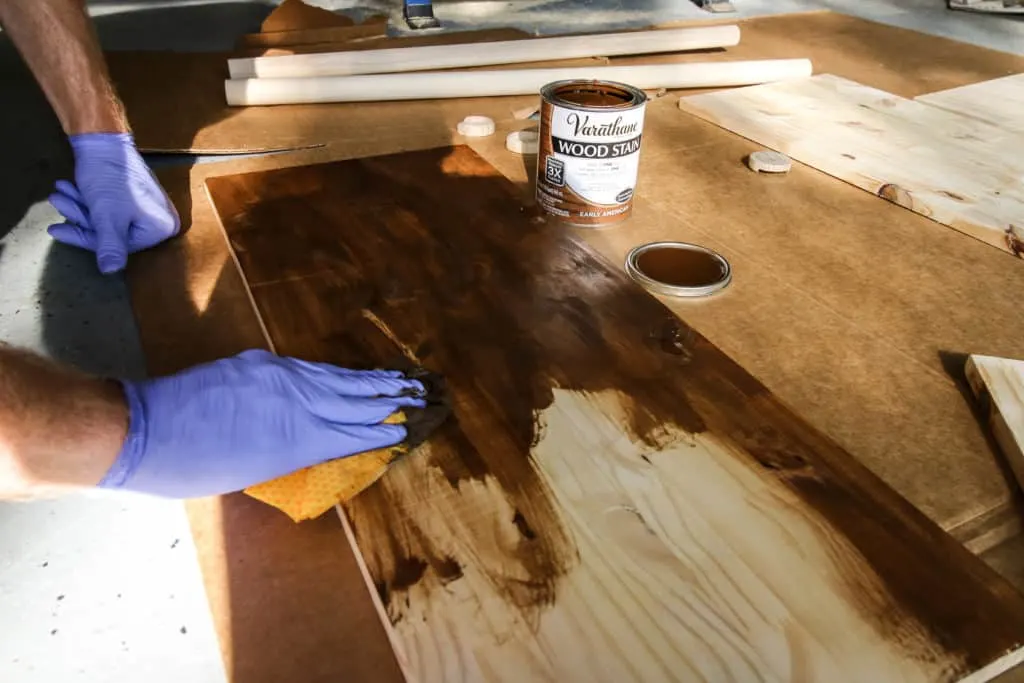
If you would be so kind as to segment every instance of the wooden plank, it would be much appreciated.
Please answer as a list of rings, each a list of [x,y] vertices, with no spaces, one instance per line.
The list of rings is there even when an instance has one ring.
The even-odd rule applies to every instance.
[[[842,450],[785,407],[767,389],[581,242],[523,209],[521,194],[491,166],[464,146],[211,179],[206,184],[277,352],[346,365],[382,365],[402,354],[445,374],[454,393],[455,421],[345,509],[409,678],[422,681],[459,680],[986,680],[1018,660],[1024,631],[1024,598]]]
[[[916,97],[917,101],[984,121],[1008,131],[1024,134],[1024,118],[1021,114],[1024,110],[1024,73],[1014,75],[927,94]]]
[[[987,123],[908,100],[848,80],[825,74],[805,79],[681,98],[680,107],[742,136],[782,152],[827,173],[1019,257],[1024,257],[1024,183],[1024,139]]]
[[[966,373],[969,384],[982,405],[990,430],[1012,469],[1019,483],[1024,484],[1024,360],[1018,360],[976,355],[971,355],[966,363]]]

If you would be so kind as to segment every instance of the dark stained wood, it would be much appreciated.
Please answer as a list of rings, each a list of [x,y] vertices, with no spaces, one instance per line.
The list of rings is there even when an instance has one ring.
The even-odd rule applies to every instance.
[[[578,580],[595,570],[590,537],[602,535],[582,508],[576,509],[553,468],[575,460],[603,467],[613,456],[558,436],[556,462],[543,453],[549,427],[560,431],[563,417],[599,421],[613,415],[599,397],[616,395],[623,441],[635,445],[634,466],[649,465],[662,476],[702,453],[730,468],[736,465],[788,502],[778,514],[798,514],[815,530],[778,545],[778,558],[748,569],[768,576],[781,567],[807,577],[808,587],[822,579],[850,610],[851,625],[820,644],[841,669],[877,662],[879,681],[913,669],[913,680],[955,680],[1017,650],[1024,641],[1024,598],[829,439],[782,405],[763,385],[578,240],[524,206],[520,191],[468,148],[449,148],[208,179],[207,186],[277,352],[350,366],[392,365],[397,341],[405,356],[446,375],[455,398],[455,417],[424,450],[403,461],[346,510],[400,646],[419,655],[409,666],[416,676],[440,681],[479,666],[510,680],[523,680],[526,665],[500,627],[483,646],[449,634],[487,630],[478,611],[504,609],[532,626],[526,636],[550,652],[579,653],[586,647],[583,634],[561,628],[554,636],[543,627],[551,615],[572,623],[577,592],[597,614],[612,600],[624,616],[622,626],[600,620],[612,643],[635,615],[630,606]],[[634,674],[653,663],[635,661],[610,646],[592,657],[610,681],[625,661]],[[862,627],[879,640],[847,662],[839,654]],[[683,593],[690,585],[681,566],[668,560],[665,570]],[[732,675],[744,669],[739,651],[726,650],[723,667]],[[755,671],[761,657],[786,656],[752,641]],[[642,639],[673,639],[678,629],[640,632]],[[557,679],[559,661],[529,662]],[[732,529],[755,522],[738,512],[725,518]],[[450,648],[461,650],[459,662],[436,663]],[[712,551],[720,573],[731,574],[730,561]],[[514,544],[494,543],[506,527],[513,530]],[[689,456],[676,451],[681,438],[696,450]],[[692,653],[676,642],[683,662]],[[467,591],[483,608],[467,603]]]

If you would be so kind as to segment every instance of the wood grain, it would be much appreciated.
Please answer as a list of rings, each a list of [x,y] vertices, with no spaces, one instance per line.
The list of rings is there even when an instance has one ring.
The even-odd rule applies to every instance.
[[[974,118],[1016,133],[1024,133],[1024,117],[1020,116],[1024,109],[1024,73],[1014,75],[918,96],[916,101]]]
[[[1018,482],[1024,485],[1024,361],[1018,360],[975,355],[969,357],[966,366],[966,376],[973,391],[981,404],[990,429],[1017,478]]]
[[[408,677],[418,680],[985,680],[1016,661],[1024,632],[1024,599],[845,452],[782,405],[767,389],[581,242],[524,209],[520,192],[480,157],[460,147],[211,179],[206,183],[277,352],[348,365],[387,365],[403,354],[445,374],[453,388],[457,418],[414,457],[407,458],[346,509],[384,608]]]
[[[885,199],[1020,257],[1024,257],[1024,227],[1019,225],[1024,212],[1024,138],[987,123],[905,99],[848,80],[825,74],[813,78],[681,98],[680,107],[742,136],[779,151]]]

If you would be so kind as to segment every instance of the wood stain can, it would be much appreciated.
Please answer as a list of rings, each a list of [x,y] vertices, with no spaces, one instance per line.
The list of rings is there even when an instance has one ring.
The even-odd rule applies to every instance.
[[[639,156],[647,96],[642,90],[622,83],[594,80],[572,80],[549,83],[541,89],[541,113],[536,192],[537,201],[546,212],[569,224],[593,227],[607,226],[628,218],[632,211],[633,197],[638,174]]]

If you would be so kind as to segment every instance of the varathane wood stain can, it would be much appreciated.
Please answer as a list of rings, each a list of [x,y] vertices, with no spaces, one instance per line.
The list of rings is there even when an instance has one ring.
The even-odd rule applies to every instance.
[[[643,91],[625,84],[593,80],[574,80],[550,83],[541,90],[541,115],[537,175],[537,200],[544,210],[569,224],[596,227],[606,226],[625,219],[631,214],[638,169],[644,115],[647,98]]]

